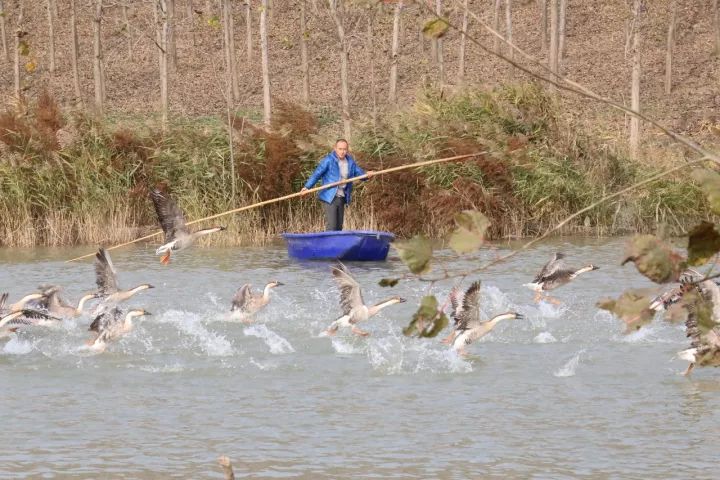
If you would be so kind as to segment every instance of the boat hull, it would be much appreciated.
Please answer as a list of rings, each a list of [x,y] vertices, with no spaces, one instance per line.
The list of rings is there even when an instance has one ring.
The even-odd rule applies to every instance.
[[[289,257],[305,260],[325,260],[329,259],[351,261],[382,261],[386,260],[390,244],[394,237],[393,233],[377,231],[328,231],[312,233],[286,233],[282,234],[287,243]]]

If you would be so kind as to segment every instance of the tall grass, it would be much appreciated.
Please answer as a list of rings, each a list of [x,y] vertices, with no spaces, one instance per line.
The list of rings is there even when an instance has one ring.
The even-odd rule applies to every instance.
[[[127,241],[158,229],[148,194],[151,188],[162,188],[175,196],[190,220],[299,190],[317,162],[331,147],[327,141],[337,129],[328,110],[315,115],[290,104],[279,102],[272,130],[267,131],[238,116],[233,123],[234,166],[231,162],[226,125],[214,118],[175,119],[165,133],[146,119],[110,117],[100,120],[85,116],[64,117],[50,96],[44,94],[25,116],[10,112],[0,115],[0,219],[0,245],[17,246],[88,244],[111,244]],[[533,83],[488,90],[466,90],[448,98],[428,90],[412,109],[383,116],[376,125],[361,125],[351,147],[364,168],[378,169],[425,159],[483,150],[489,153],[466,162],[439,165],[377,178],[360,186],[347,216],[346,228],[385,229],[404,236],[420,232],[439,237],[452,228],[452,217],[459,209],[478,208],[491,218],[494,237],[535,235],[567,215],[654,172],[653,167],[631,161],[584,135],[562,120],[559,109],[545,92]],[[656,182],[626,198],[602,206],[566,229],[571,232],[607,234],[653,230],[660,221],[680,231],[700,217],[696,208],[704,200],[685,175]],[[207,237],[206,242],[229,245],[260,244],[276,239],[282,231],[309,231],[323,229],[322,211],[316,199],[308,198],[240,213],[217,222],[228,227],[228,234]]]

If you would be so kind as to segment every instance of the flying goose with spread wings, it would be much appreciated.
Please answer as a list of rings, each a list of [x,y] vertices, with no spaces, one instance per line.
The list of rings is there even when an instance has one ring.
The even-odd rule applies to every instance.
[[[560,303],[559,300],[543,295],[542,292],[552,290],[568,283],[584,273],[598,269],[599,267],[590,264],[578,269],[571,269],[565,268],[564,261],[565,255],[557,251],[551,260],[547,262],[532,282],[523,285],[536,292],[534,300],[537,302],[544,298],[552,303]]]
[[[95,317],[114,307],[119,303],[125,301],[133,296],[137,293],[144,290],[154,288],[151,284],[145,283],[128,290],[123,290],[119,288],[117,281],[117,272],[108,251],[101,247],[96,254],[95,268],[96,274],[96,282],[98,289],[96,296],[100,301],[91,314]]]
[[[231,316],[238,318],[244,321],[249,321],[251,316],[263,308],[270,302],[270,290],[284,284],[278,281],[270,281],[263,289],[262,293],[254,292],[250,284],[245,284],[237,290],[232,302],[231,311]]]

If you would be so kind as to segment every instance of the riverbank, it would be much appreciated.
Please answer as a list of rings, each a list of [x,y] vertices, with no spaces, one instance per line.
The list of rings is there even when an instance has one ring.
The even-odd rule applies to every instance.
[[[337,118],[321,109],[313,113],[288,103],[276,102],[276,116],[270,132],[254,125],[251,114],[237,115],[233,121],[232,163],[226,122],[216,118],[174,118],[164,133],[155,119],[111,116],[100,120],[88,116],[62,113],[52,98],[45,94],[23,111],[6,112],[0,116],[0,217],[0,246],[109,244],[127,241],[157,229],[148,190],[160,185],[174,195],[190,220],[298,191],[318,161],[330,148],[339,130]],[[412,107],[358,122],[350,147],[361,165],[374,170],[429,159],[480,151],[488,153],[465,162],[439,165],[377,178],[361,186],[348,213],[348,228],[383,229],[405,237],[419,232],[442,238],[452,226],[453,213],[470,208],[481,210],[490,218],[492,238],[534,236],[568,215],[661,170],[669,161],[658,160],[652,165],[633,161],[577,128],[540,86],[528,83],[487,90],[471,89],[448,96],[427,89]],[[602,235],[655,231],[659,222],[678,233],[700,220],[704,199],[685,172],[657,182],[597,208],[566,227],[568,233]],[[309,231],[322,229],[322,216],[317,200],[307,198],[257,209],[222,219],[231,234],[215,236],[207,241],[225,245],[265,244],[283,231]]]

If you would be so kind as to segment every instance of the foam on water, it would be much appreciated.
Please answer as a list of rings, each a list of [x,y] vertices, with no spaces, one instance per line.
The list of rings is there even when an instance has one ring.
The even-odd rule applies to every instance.
[[[287,340],[271,330],[267,328],[267,326],[263,324],[255,324],[244,329],[244,335],[261,338],[270,349],[270,353],[275,354],[286,354],[294,352],[295,350],[288,340]]]
[[[196,346],[209,356],[229,356],[233,354],[234,350],[231,343],[223,336],[208,330],[201,322],[199,315],[193,313],[175,310],[168,310],[159,316],[158,323],[170,323],[175,325],[179,331],[185,334],[192,342]]]
[[[541,332],[533,339],[533,343],[542,344],[550,343],[554,343],[558,341],[557,340],[550,332],[544,331],[545,332]]]
[[[5,344],[2,350],[4,354],[13,355],[24,355],[29,353],[33,351],[34,347],[34,343],[28,340],[18,338],[17,336],[11,336],[9,341]]]
[[[577,367],[580,363],[581,356],[585,351],[585,349],[581,350],[567,361],[564,365],[557,370],[554,374],[555,377],[570,377],[575,376]]]

